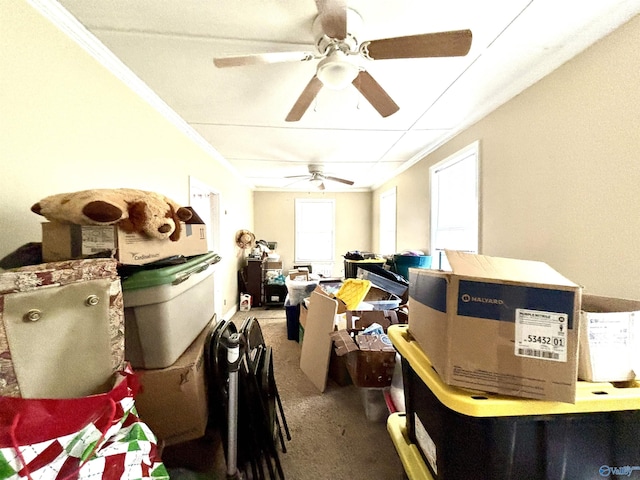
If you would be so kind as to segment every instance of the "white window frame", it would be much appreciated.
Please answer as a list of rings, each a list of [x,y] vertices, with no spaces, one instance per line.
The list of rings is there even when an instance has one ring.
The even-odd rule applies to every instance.
[[[479,248],[479,168],[480,164],[479,151],[479,142],[477,141],[430,167],[431,211],[431,246],[432,264],[434,268],[448,269],[443,253],[445,248],[449,248],[478,254]],[[445,192],[441,185],[447,174],[452,175],[451,167],[464,168],[458,174],[462,173],[459,182],[448,182],[449,187]],[[443,202],[452,202],[455,197],[465,204],[456,204],[455,207],[441,208]],[[442,212],[446,211],[453,212],[464,211],[464,215],[458,215],[454,217],[443,217]],[[467,190],[470,184],[473,191],[469,192],[465,190],[456,191],[456,186]],[[449,237],[449,242],[440,240],[443,236]]]
[[[379,201],[380,208],[379,209],[380,216],[379,221],[379,253],[383,255],[390,255],[396,253],[397,241],[397,198],[396,187],[394,187],[380,194]]]
[[[295,198],[295,240],[294,255],[296,263],[321,262],[333,262],[335,259],[335,199],[319,199]],[[305,241],[310,236],[317,236],[323,239],[317,243],[324,248],[325,255],[304,255],[305,250],[309,247],[301,247],[300,242]],[[328,218],[324,224],[317,215],[310,216],[308,209],[304,206],[316,208],[320,205],[323,205],[327,207]],[[308,221],[310,217],[313,221]]]

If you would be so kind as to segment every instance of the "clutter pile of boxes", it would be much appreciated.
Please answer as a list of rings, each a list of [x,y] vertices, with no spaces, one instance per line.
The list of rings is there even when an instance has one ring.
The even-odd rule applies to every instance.
[[[384,391],[390,387],[396,362],[396,353],[386,334],[389,325],[407,322],[406,308],[402,301],[407,299],[408,285],[391,280],[359,267],[355,272],[359,278],[331,279],[315,281],[293,280],[293,274],[288,282],[290,304],[287,308],[288,338],[302,342],[300,367],[321,392],[325,390],[328,378],[341,385],[353,384],[361,391],[366,415],[369,420],[380,420],[387,410],[384,400]],[[378,260],[369,263],[382,263]]]
[[[207,386],[205,363],[205,346],[208,336],[216,322],[214,310],[214,278],[212,265],[219,261],[217,254],[210,252],[190,258],[187,262],[162,268],[138,271],[122,281],[125,324],[125,356],[139,376],[142,388],[136,400],[139,412],[159,438],[168,446],[204,436],[207,424],[208,412]]]
[[[582,288],[544,263],[447,251],[448,271],[420,268],[409,268],[408,325],[390,325],[387,334],[401,357],[406,413],[389,417],[388,429],[406,469],[424,471],[424,478],[596,478],[638,463],[640,447],[635,439],[640,432],[640,385],[636,380],[640,359],[640,332],[636,318],[640,313],[640,302],[582,294]]]
[[[53,222],[42,223],[42,265],[23,268],[35,279],[79,276],[72,291],[61,281],[49,282],[48,288],[32,288],[14,312],[22,319],[25,308],[48,320],[40,323],[49,345],[67,345],[39,350],[33,342],[13,336],[13,342],[31,344],[30,361],[14,358],[15,367],[23,373],[23,380],[12,378],[9,384],[15,390],[19,383],[38,396],[49,397],[90,395],[104,390],[104,384],[113,372],[129,363],[140,380],[140,391],[135,400],[138,413],[164,447],[204,436],[208,418],[208,407],[205,371],[205,342],[216,321],[214,311],[213,265],[221,260],[218,255],[208,251],[205,224],[191,208],[193,214],[190,220],[181,224],[180,238],[176,241],[150,238],[142,233],[127,233],[117,225],[82,225]],[[8,270],[0,275],[4,280],[17,274]],[[55,312],[64,322],[51,323]],[[4,374],[7,370],[3,368],[0,385],[6,384]],[[92,289],[97,281],[99,287],[95,294]],[[91,311],[99,321],[91,321]],[[39,365],[50,365],[40,372]],[[17,322],[21,327],[28,326],[25,322]],[[71,324],[79,326],[71,332]]]

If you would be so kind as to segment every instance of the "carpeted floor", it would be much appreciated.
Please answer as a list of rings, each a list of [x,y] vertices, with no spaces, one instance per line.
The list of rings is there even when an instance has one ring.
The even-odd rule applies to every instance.
[[[273,347],[275,378],[292,438],[286,444],[287,452],[277,451],[286,480],[398,480],[406,478],[403,468],[386,428],[386,408],[381,391],[360,389],[352,385],[341,386],[329,379],[325,393],[320,393],[299,368],[300,351],[301,347],[296,341],[287,339],[285,311],[281,309],[253,309],[248,312],[238,312],[231,320],[239,326],[248,315],[257,318],[263,332],[266,344]],[[195,473],[184,468],[174,467],[167,461],[172,479],[199,480],[224,479],[226,470],[222,448],[218,448],[216,457],[205,472]]]

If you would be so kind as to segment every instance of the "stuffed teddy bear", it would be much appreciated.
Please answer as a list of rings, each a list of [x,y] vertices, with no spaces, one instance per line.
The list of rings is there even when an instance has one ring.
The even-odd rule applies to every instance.
[[[52,195],[42,199],[31,207],[31,211],[42,216],[51,221],[84,225],[107,225],[116,224],[127,233],[135,232],[142,233],[152,238],[176,240],[180,239],[181,227],[180,222],[189,220],[193,214],[190,210],[180,206],[170,199],[158,193],[134,189],[122,188],[118,189],[95,189]]]

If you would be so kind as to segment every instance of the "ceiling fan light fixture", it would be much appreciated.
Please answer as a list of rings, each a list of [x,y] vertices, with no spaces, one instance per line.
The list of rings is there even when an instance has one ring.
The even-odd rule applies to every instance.
[[[346,88],[358,76],[360,69],[358,66],[348,59],[346,54],[339,50],[335,50],[325,58],[319,62],[316,75],[325,87],[335,90],[340,90]]]

